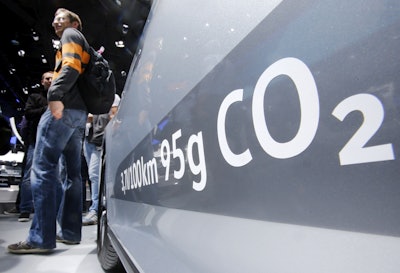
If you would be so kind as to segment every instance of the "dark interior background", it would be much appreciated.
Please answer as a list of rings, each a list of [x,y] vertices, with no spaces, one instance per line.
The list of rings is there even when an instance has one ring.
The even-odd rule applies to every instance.
[[[58,40],[51,25],[56,9],[61,6],[77,13],[82,21],[83,31],[89,43],[97,50],[102,46],[106,49],[103,54],[110,63],[116,77],[117,87],[117,93],[120,94],[123,88],[130,65],[151,6],[151,0],[1,0],[0,5],[0,23],[1,27],[0,52],[0,101],[1,113],[6,119],[14,116],[17,122],[22,118],[25,103],[29,94],[40,87],[40,79],[43,72],[53,70],[55,50],[53,46],[53,40]],[[124,41],[125,47],[117,47],[115,41]]]

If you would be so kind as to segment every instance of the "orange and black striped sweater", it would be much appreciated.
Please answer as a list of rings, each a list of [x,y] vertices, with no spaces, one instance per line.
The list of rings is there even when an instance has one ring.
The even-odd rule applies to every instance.
[[[81,32],[74,28],[66,28],[61,37],[60,44],[60,48],[56,53],[54,73],[52,83],[48,91],[47,97],[48,101],[62,101],[66,109],[78,109],[87,111],[85,104],[81,97],[77,82],[79,75],[83,73],[84,69],[89,62],[90,56],[88,52],[89,46],[85,38]]]

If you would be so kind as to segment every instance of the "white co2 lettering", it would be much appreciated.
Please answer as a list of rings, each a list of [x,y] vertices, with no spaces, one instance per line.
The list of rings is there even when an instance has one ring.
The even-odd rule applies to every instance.
[[[252,106],[252,117],[256,136],[263,150],[272,157],[282,159],[290,158],[298,155],[308,148],[315,136],[318,128],[320,110],[318,92],[315,81],[310,70],[301,60],[294,58],[284,58],[274,63],[263,72],[256,84],[253,95]],[[384,117],[384,109],[379,99],[372,95],[366,94],[359,94],[343,100],[331,114],[341,121],[352,111],[360,111],[364,117],[364,121],[359,129],[339,153],[340,164],[345,165],[390,160],[395,159],[392,144],[386,144],[369,147],[363,147],[380,127]],[[279,75],[286,75],[292,80],[296,87],[299,99],[301,115],[299,127],[297,133],[290,141],[283,143],[275,141],[269,132],[264,113],[264,98],[267,94],[267,88],[270,82]],[[217,122],[217,134],[221,153],[229,165],[236,167],[240,167],[249,163],[252,159],[251,151],[247,149],[239,154],[233,153],[228,144],[225,129],[226,116],[230,106],[234,103],[243,101],[243,89],[237,89],[227,95],[220,106]]]
[[[190,170],[196,176],[200,174],[200,181],[193,181],[193,189],[197,191],[201,191],[205,188],[207,179],[206,161],[205,161],[203,141],[202,132],[200,132],[196,135],[194,134],[189,137],[187,148],[187,159]],[[172,134],[172,153],[170,144],[168,140],[164,139],[161,144],[161,163],[165,169],[165,181],[169,181],[170,168],[172,160],[171,159],[171,153],[173,159],[177,159],[179,163],[179,169],[173,171],[173,175],[175,179],[180,179],[184,176],[185,170],[185,157],[184,153],[177,144],[178,139],[182,136],[181,129]],[[197,148],[198,157],[195,161],[193,152],[196,144]]]
[[[340,165],[346,165],[391,160],[395,160],[392,144],[386,144],[369,147],[363,147],[368,141],[379,129],[384,119],[384,109],[379,99],[372,95],[368,94],[356,94],[344,100],[333,110],[332,115],[341,121],[351,112],[358,110],[363,114],[364,122],[353,136],[342,149],[339,153]]]

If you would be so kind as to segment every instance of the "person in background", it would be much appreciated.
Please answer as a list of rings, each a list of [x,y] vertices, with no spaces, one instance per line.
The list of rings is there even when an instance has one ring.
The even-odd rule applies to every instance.
[[[98,218],[97,212],[98,212],[99,177],[101,155],[104,131],[105,128],[109,121],[115,114],[119,104],[120,98],[116,93],[114,101],[109,113],[98,115],[88,115],[87,130],[87,134],[85,138],[83,149],[84,149],[84,153],[88,167],[89,178],[91,185],[91,200],[92,202],[88,213],[82,220],[82,225],[93,225],[97,224]]]
[[[26,125],[20,130],[24,141],[25,153],[23,177],[20,189],[20,213],[18,221],[25,222],[30,220],[30,214],[33,210],[32,194],[30,177],[34,148],[35,148],[37,128],[39,123],[40,118],[47,108],[47,92],[51,84],[53,76],[53,71],[48,71],[43,73],[41,79],[41,84],[43,88],[38,92],[30,94],[25,105],[25,111]]]
[[[82,28],[81,20],[77,14],[66,9],[61,8],[56,11],[52,25],[56,34],[60,39],[60,47],[56,53],[55,70],[52,83],[48,91],[48,108],[42,116],[38,127],[36,147],[34,152],[31,173],[31,182],[35,212],[27,239],[23,241],[8,246],[8,252],[15,254],[30,254],[51,252],[56,246],[56,220],[57,216],[56,199],[56,191],[59,173],[58,162],[61,156],[64,155],[67,179],[62,181],[68,185],[63,185],[64,193],[58,217],[60,229],[58,241],[68,244],[79,244],[81,240],[82,220],[81,150],[87,116],[87,109],[81,97],[77,82],[78,78],[83,72],[82,68],[89,62],[89,45],[81,32]]]
[[[37,92],[30,94],[25,105],[25,114],[22,118],[22,120],[19,124],[19,130],[24,146],[24,153],[22,179],[20,184],[16,202],[15,203],[15,207],[10,210],[4,212],[4,214],[19,214],[18,222],[26,222],[30,220],[30,214],[33,210],[32,196],[30,180],[30,171],[32,163],[33,152],[36,140],[37,126],[41,116],[47,108],[47,91],[50,87],[53,75],[53,71],[47,71],[42,74],[41,81],[42,88]]]

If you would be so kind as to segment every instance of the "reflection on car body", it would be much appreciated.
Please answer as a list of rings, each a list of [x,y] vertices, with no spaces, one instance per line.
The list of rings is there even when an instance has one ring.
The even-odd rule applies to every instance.
[[[399,150],[400,54],[400,2],[392,1],[279,1],[207,1],[182,1],[177,9],[174,1],[154,1],[138,52],[134,60],[124,89],[118,114],[109,124],[106,131],[102,174],[98,250],[103,268],[112,269],[121,263],[131,272],[397,272],[400,267],[400,185]]]

